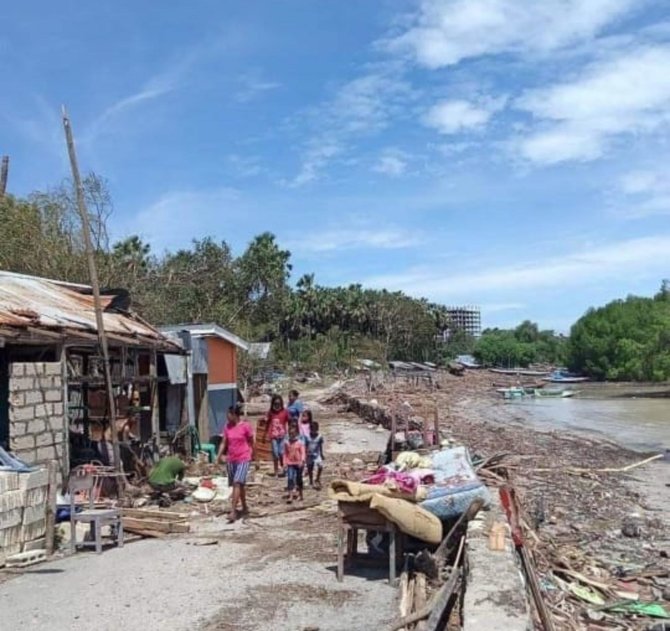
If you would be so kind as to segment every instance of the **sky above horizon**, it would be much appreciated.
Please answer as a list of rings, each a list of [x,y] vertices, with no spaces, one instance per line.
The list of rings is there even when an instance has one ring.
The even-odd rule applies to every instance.
[[[19,196],[55,185],[69,174],[60,116],[61,103],[67,106],[76,136],[81,168],[107,177],[114,202],[112,230],[115,239],[138,233],[157,253],[189,246],[192,239],[210,235],[241,252],[253,236],[269,229],[292,254],[294,277],[313,272],[322,285],[358,283],[395,290],[447,304],[480,304],[484,326],[513,326],[526,318],[563,332],[589,307],[631,294],[652,295],[670,273],[670,5],[662,0],[378,0],[348,2],[295,0],[171,3],[98,0],[93,3],[29,1],[0,5],[0,154],[10,154],[9,192]]]

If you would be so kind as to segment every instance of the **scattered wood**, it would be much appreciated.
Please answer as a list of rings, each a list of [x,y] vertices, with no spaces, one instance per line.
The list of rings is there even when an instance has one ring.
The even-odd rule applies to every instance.
[[[174,512],[145,509],[123,509],[122,514],[122,518],[124,530],[145,536],[157,536],[156,533],[163,535],[189,532],[189,525],[185,515]]]

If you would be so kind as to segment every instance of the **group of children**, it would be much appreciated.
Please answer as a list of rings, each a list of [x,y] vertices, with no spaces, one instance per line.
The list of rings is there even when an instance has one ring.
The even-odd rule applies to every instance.
[[[268,430],[271,441],[275,477],[287,476],[287,500],[289,504],[296,500],[302,500],[304,487],[303,474],[306,467],[310,485],[317,490],[321,488],[321,476],[324,462],[323,439],[319,432],[319,424],[313,418],[311,410],[305,409],[299,399],[299,393],[293,389],[289,393],[289,404],[285,408],[283,398],[277,394],[272,397],[269,411],[266,416]]]

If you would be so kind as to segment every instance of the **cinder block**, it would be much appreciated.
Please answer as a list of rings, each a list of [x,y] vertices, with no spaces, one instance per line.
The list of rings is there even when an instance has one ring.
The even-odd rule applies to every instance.
[[[45,504],[36,506],[32,506],[24,508],[23,513],[22,526],[28,526],[35,523],[40,521],[45,520],[46,514],[46,508]]]
[[[36,461],[36,450],[33,448],[29,449],[20,449],[14,450],[14,455],[19,458],[26,463],[30,465],[34,464]]]
[[[35,437],[31,434],[25,434],[21,435],[10,435],[10,446],[13,451],[32,449],[35,447]]]
[[[6,530],[21,524],[23,515],[23,508],[16,508],[0,513],[0,530]]]
[[[17,377],[19,378],[10,379],[9,388],[10,392],[23,391],[30,391],[34,389],[34,378],[30,377]]]
[[[26,363],[24,364],[25,368],[25,374],[30,376],[34,376],[40,373],[39,365],[33,362],[29,362],[31,363]]]
[[[24,364],[19,362],[9,364],[9,375],[12,379],[17,377],[21,377],[25,375],[25,371]]]
[[[14,472],[0,471],[0,494],[17,490],[19,490],[19,474]]]
[[[20,542],[18,542],[7,546],[3,548],[3,552],[6,556],[5,561],[6,565],[6,558],[18,553],[21,551],[22,545]],[[0,549],[2,546],[0,543]]]
[[[25,493],[19,490],[14,490],[0,493],[0,514],[16,509],[24,508],[26,504],[25,501]]]
[[[48,431],[44,431],[35,437],[35,443],[36,447],[53,446],[54,442],[54,437],[52,432]]]
[[[50,389],[45,392],[45,401],[53,403],[56,402],[61,402],[63,394],[62,390],[58,389]]]
[[[11,393],[9,399],[10,405],[14,407],[20,407],[25,405],[25,393],[17,391]]]
[[[37,506],[45,504],[48,490],[48,486],[42,486],[22,492],[22,505],[24,508]]]
[[[36,462],[45,463],[51,460],[55,460],[59,459],[61,455],[54,445],[40,447],[36,449]]]
[[[24,552],[36,550],[45,549],[46,545],[46,537],[42,537],[31,541],[24,542],[22,547]]]
[[[39,434],[45,431],[46,427],[46,422],[42,419],[35,419],[27,422],[26,429],[27,433],[35,434]]]
[[[25,492],[32,489],[41,487],[48,486],[48,470],[44,468],[31,472],[18,474],[19,478],[19,489]]]
[[[35,416],[35,410],[33,406],[24,406],[18,407],[12,406],[10,409],[10,422],[17,421],[27,421],[32,420]]]
[[[21,541],[22,525],[17,525],[8,528],[0,529],[0,549],[4,549],[5,554],[9,554],[8,549],[15,545],[21,545]]]
[[[46,531],[46,519],[42,519],[29,524],[21,526],[21,542],[29,541],[43,537]]]
[[[44,396],[41,390],[37,389],[29,391],[24,393],[25,401],[25,405],[32,405],[44,402]]]
[[[55,375],[60,376],[62,373],[62,368],[60,362],[50,362],[44,364],[44,374],[51,375]]]
[[[34,416],[37,418],[41,418],[49,416],[49,411],[46,405],[42,403],[40,404],[35,405],[34,410]]]
[[[46,560],[46,550],[43,549],[39,550],[32,550],[30,551],[17,553],[6,557],[6,565],[8,568],[12,567],[21,568],[26,567]]]

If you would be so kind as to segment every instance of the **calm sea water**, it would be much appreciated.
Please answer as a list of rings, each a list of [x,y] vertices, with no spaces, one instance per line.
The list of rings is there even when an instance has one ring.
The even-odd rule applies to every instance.
[[[602,435],[632,449],[643,450],[670,449],[670,399],[629,399],[625,398],[613,399],[530,399],[507,404],[508,412],[514,414],[523,410],[523,416],[534,425],[542,429],[561,428],[586,431]]]

